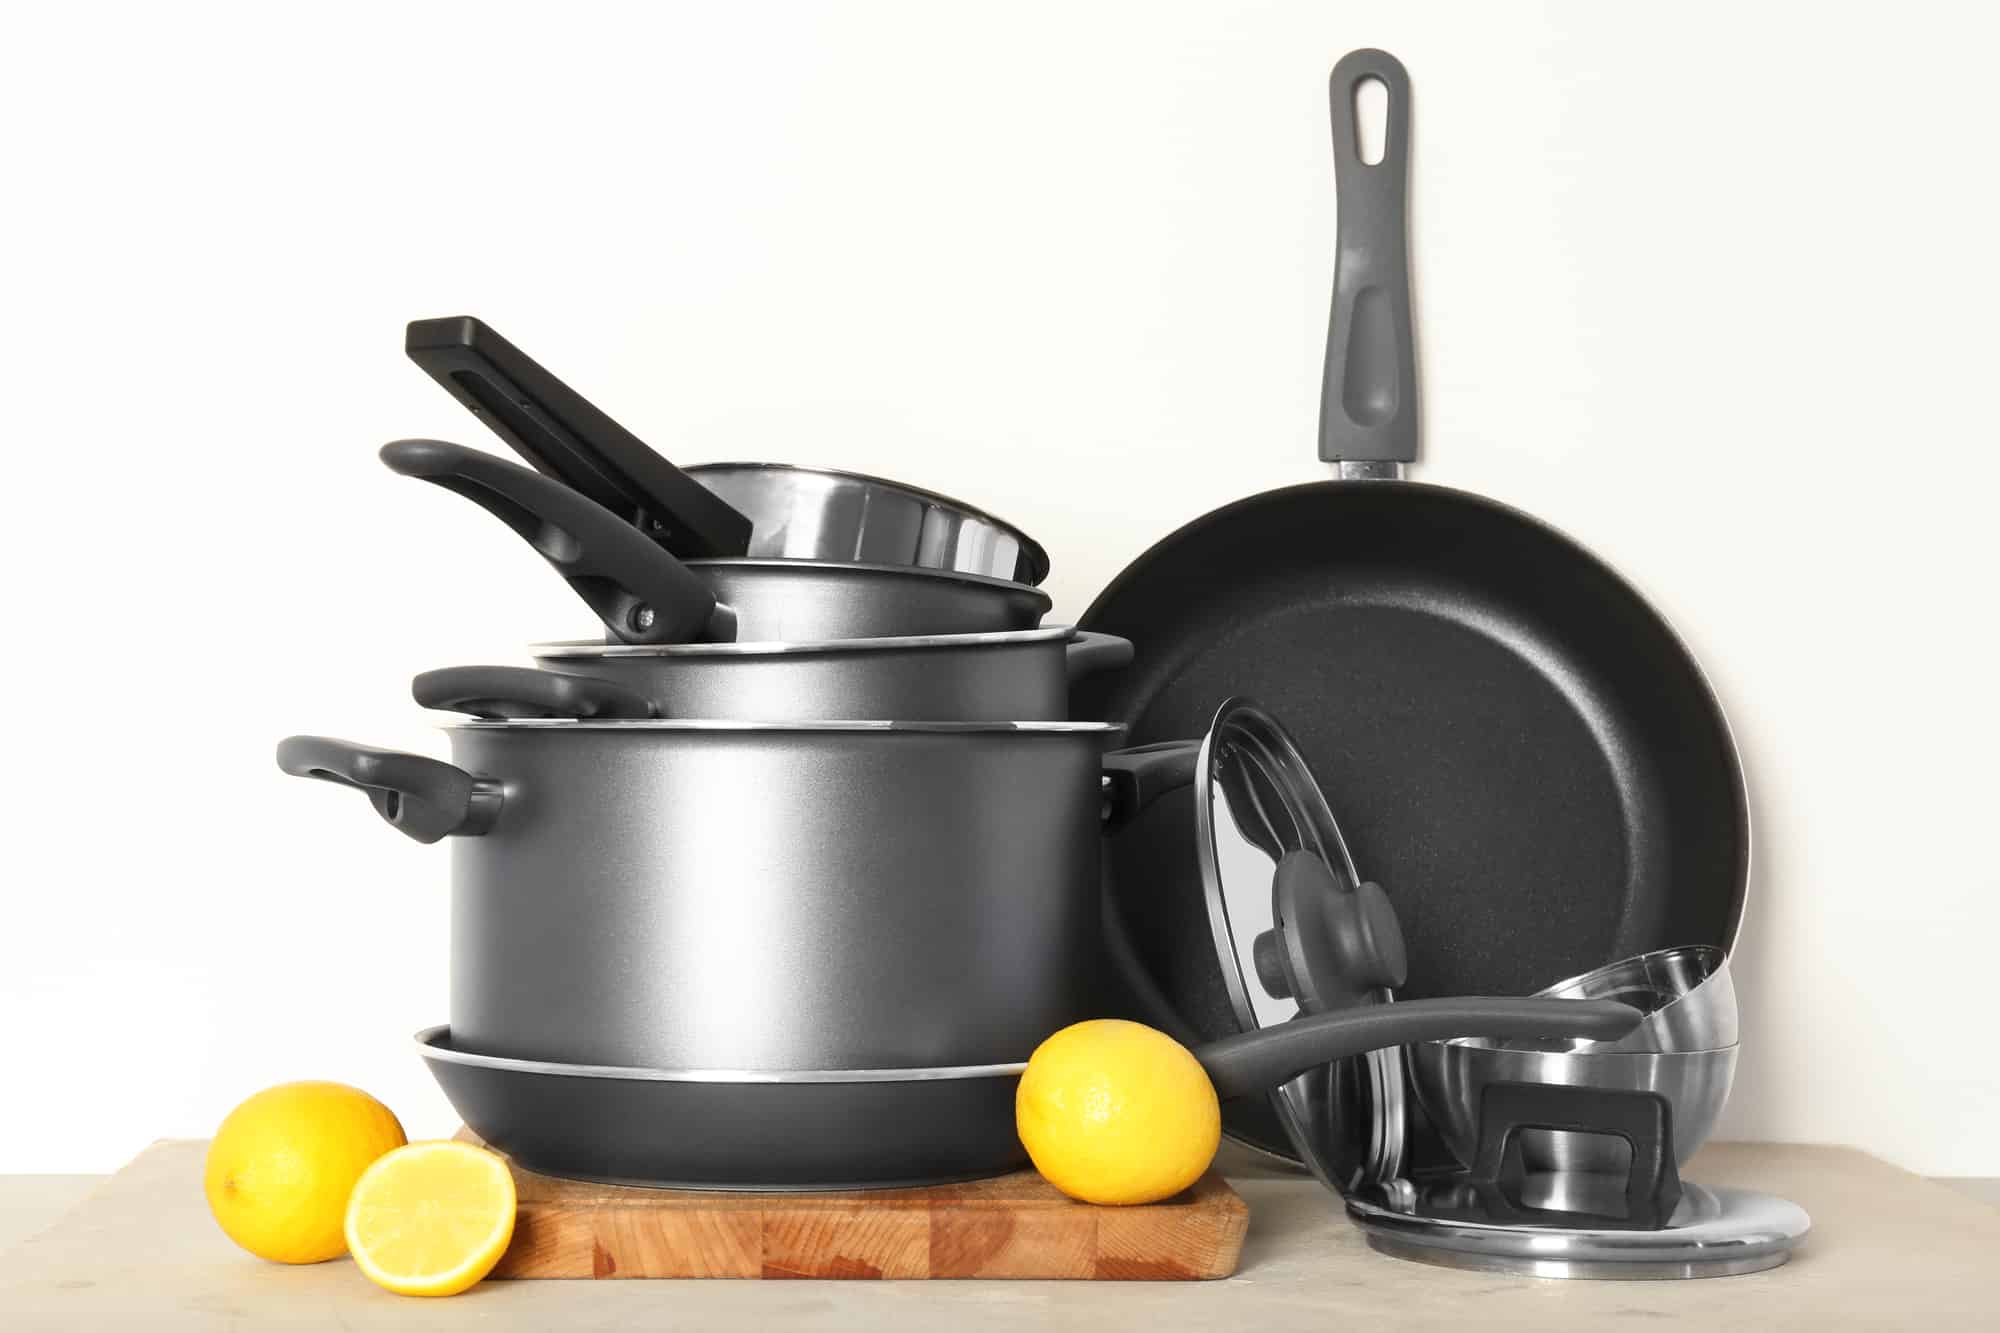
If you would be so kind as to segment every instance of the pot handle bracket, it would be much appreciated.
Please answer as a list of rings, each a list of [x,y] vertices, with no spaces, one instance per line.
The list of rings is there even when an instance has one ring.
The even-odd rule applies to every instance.
[[[1201,742],[1182,739],[1111,751],[1102,757],[1103,819],[1114,825],[1129,819],[1168,791],[1191,786],[1195,783]]]
[[[420,755],[359,745],[330,737],[301,735],[283,739],[276,748],[277,765],[287,774],[335,783],[363,791],[384,821],[420,843],[433,843],[446,836],[478,836],[491,830],[503,803],[503,784],[493,779],[473,776],[451,764]]]
[[[1573,1226],[1582,1223],[1608,1229],[1657,1229],[1668,1225],[1683,1193],[1673,1148],[1671,1103],[1656,1092],[1548,1084],[1498,1083],[1487,1086],[1482,1097],[1479,1142],[1470,1176],[1489,1213],[1524,1222]],[[1631,1162],[1624,1185],[1622,1211],[1542,1208],[1524,1202],[1523,1189],[1527,1172],[1523,1136],[1528,1131],[1553,1131],[1623,1139],[1631,1149]]]

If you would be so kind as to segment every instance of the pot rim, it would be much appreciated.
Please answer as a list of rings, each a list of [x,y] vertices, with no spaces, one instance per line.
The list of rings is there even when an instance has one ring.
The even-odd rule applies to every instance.
[[[423,1028],[413,1036],[423,1058],[476,1067],[555,1076],[622,1079],[629,1081],[761,1084],[836,1084],[937,1081],[1018,1076],[1026,1070],[1026,1063],[843,1070],[780,1070],[668,1069],[649,1067],[574,1064],[478,1054],[439,1044],[450,1036],[448,1023]]]
[[[1123,724],[1067,721],[941,721],[792,719],[784,720],[688,719],[525,718],[521,719],[468,719],[439,725],[442,731],[529,729],[681,732],[685,733],[812,732],[859,734],[1032,734],[1117,735],[1125,730]]]
[[[886,636],[820,640],[774,640],[714,643],[630,644],[583,640],[547,641],[530,645],[530,653],[538,659],[589,660],[616,658],[736,657],[886,651],[906,649],[922,650],[1072,640],[1078,633],[1073,626],[1061,625],[1019,630],[937,635]]]
[[[680,562],[692,569],[731,568],[862,573],[957,582],[1003,590],[1038,602],[1045,608],[1053,603],[1052,595],[1038,586],[998,576],[931,566],[853,562],[832,560],[773,557],[730,556],[690,558]]]
[[[1659,1051],[1605,1050],[1537,1050],[1498,1044],[1502,1039],[1479,1037],[1456,1037],[1430,1040],[1419,1044],[1430,1046],[1485,1052],[1495,1056],[1508,1055],[1544,1059],[1553,1058],[1592,1061],[1693,1059],[1740,1052],[1741,1042],[1695,1050]]]

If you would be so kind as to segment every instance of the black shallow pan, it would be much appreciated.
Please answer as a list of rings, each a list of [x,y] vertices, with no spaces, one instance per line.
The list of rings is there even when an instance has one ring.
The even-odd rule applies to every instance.
[[[1471,493],[1401,480],[1401,465],[1417,457],[1417,398],[1406,252],[1409,86],[1403,66],[1382,51],[1359,51],[1340,61],[1331,78],[1340,237],[1321,417],[1321,459],[1339,464],[1341,479],[1258,494],[1193,521],[1140,556],[1089,606],[1079,626],[1133,640],[1133,665],[1073,687],[1072,716],[1126,723],[1134,745],[1197,733],[1225,697],[1249,694],[1283,717],[1339,817],[1356,865],[1391,893],[1409,945],[1406,996],[1527,993],[1615,958],[1678,945],[1732,945],[1743,911],[1751,846],[1743,776],[1722,710],[1685,645],[1631,585],[1578,543],[1517,509]],[[1150,840],[1126,835],[1110,843],[1107,882],[1141,959],[1197,1035],[1212,1039],[1236,1030],[1200,901],[1162,902],[1146,869]],[[1354,91],[1371,77],[1389,89],[1386,152],[1371,166],[1356,153]],[[1231,1131],[1267,1147],[1280,1140],[1239,1121]]]

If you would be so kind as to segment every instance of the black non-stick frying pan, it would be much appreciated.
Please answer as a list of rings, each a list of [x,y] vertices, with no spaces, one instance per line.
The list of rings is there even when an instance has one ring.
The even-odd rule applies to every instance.
[[[1285,719],[1340,820],[1356,865],[1391,894],[1408,942],[1407,997],[1525,993],[1614,959],[1674,945],[1732,945],[1744,907],[1750,842],[1743,776],[1722,710],[1685,645],[1633,587],[1578,543],[1521,511],[1475,494],[1401,479],[1401,465],[1416,459],[1418,411],[1406,247],[1410,99],[1407,73],[1391,55],[1353,52],[1333,69],[1331,92],[1339,208],[1337,265],[1321,413],[1320,458],[1339,465],[1341,479],[1266,492],[1198,518],[1150,548],[1106,587],[1078,623],[1134,641],[1133,665],[1075,686],[1071,716],[1125,722],[1135,745],[1197,733],[1225,697],[1248,694]],[[1196,1033],[1211,1040],[1238,1029],[1216,970],[1203,903],[1162,899],[1146,866],[1149,840],[1126,835],[1109,845],[1108,883],[1137,953]],[[1373,165],[1358,152],[1354,96],[1372,78],[1388,88],[1387,139]]]

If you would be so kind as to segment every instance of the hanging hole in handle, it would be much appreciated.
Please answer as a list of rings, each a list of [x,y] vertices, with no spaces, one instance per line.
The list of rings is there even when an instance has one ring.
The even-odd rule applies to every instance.
[[[1389,93],[1386,83],[1378,77],[1369,76],[1356,83],[1353,90],[1353,109],[1356,137],[1355,152],[1362,163],[1369,166],[1380,164],[1386,153]]]
[[[388,791],[383,793],[382,800],[382,812],[386,820],[393,823],[400,818],[402,807],[402,794],[395,791]]]

